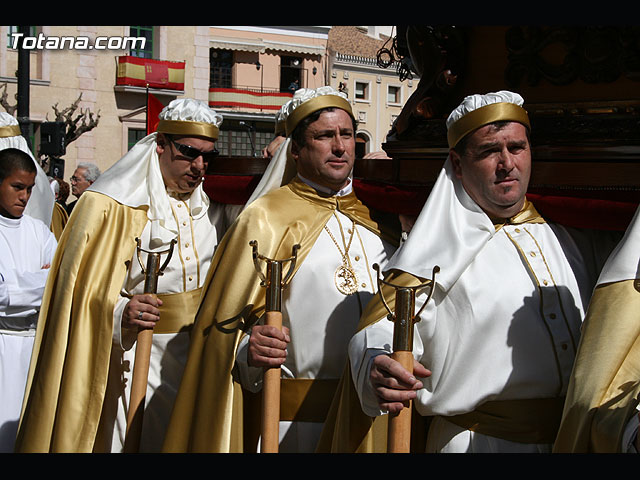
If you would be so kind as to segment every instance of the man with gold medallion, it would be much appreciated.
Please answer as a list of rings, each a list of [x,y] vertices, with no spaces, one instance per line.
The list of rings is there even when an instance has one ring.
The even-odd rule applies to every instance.
[[[447,119],[449,156],[427,201],[406,240],[386,266],[386,281],[396,284],[418,285],[432,278],[433,267],[439,267],[432,293],[428,286],[417,292],[415,310],[419,311],[429,294],[433,293],[414,328],[414,371],[408,371],[390,357],[394,324],[387,319],[378,296],[366,309],[360,327],[349,346],[351,385],[345,385],[333,429],[326,433],[332,451],[352,451],[367,443],[371,421],[356,422],[358,408],[362,418],[381,418],[399,411],[411,400],[419,417],[430,418],[425,452],[550,452],[556,434],[580,335],[581,325],[597,274],[613,243],[584,231],[571,233],[565,228],[545,221],[526,198],[531,169],[530,123],[520,95],[504,90],[493,94],[467,96]],[[392,309],[394,300],[392,288],[384,294]],[[413,431],[417,437],[426,432]]]
[[[225,207],[210,201],[202,187],[204,171],[217,154],[215,145],[222,117],[203,102],[190,99],[176,99],[161,111],[157,131],[141,140],[83,193],[63,233],[44,296],[16,448],[18,452],[121,452],[125,441],[133,371],[136,358],[137,335],[140,328],[153,328],[142,432],[139,438],[139,452],[159,452],[181,377],[200,292],[216,246],[225,231]],[[147,261],[150,252],[161,252],[161,263],[168,262],[157,279],[157,297],[144,290]]]
[[[347,344],[356,327],[362,308],[377,291],[374,263],[385,264],[400,236],[385,239],[380,227],[354,193],[351,175],[354,162],[356,125],[350,105],[344,95],[329,87],[299,89],[284,109],[287,138],[278,150],[254,196],[223,240],[215,256],[193,332],[189,358],[165,443],[165,452],[223,452],[256,451],[259,446],[246,427],[260,424],[259,412],[245,400],[261,393],[264,367],[282,367],[279,452],[313,452],[340,377],[346,364]],[[261,287],[252,256],[251,241],[256,241],[259,254],[270,259],[290,258],[295,244],[299,246],[293,276],[282,292],[282,330],[262,323],[265,307],[265,288]]]

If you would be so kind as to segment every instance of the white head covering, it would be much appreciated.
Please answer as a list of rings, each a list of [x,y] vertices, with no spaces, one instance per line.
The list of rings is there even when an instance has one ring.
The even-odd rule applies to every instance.
[[[487,215],[468,194],[454,173],[452,163],[449,155],[436,182],[406,241],[398,250],[386,266],[385,271],[396,269],[407,272],[422,278],[431,278],[433,267],[437,265],[441,269],[436,278],[436,283],[447,292],[473,260],[486,243],[495,233],[495,227]],[[498,120],[524,121],[527,113],[521,108],[523,101],[521,96],[511,92],[503,91],[484,95],[473,95],[465,98],[461,104],[451,113],[447,120],[450,147],[454,146],[464,135],[460,136],[460,132],[469,133],[482,126]],[[469,119],[473,119],[474,123],[470,124]]]
[[[601,272],[597,283],[598,285],[615,282],[640,278],[640,207],[638,207],[631,222],[628,227],[623,237],[608,258]]]
[[[526,112],[522,107],[524,100],[519,94],[508,91],[500,91],[483,95],[472,95],[465,97],[461,104],[452,111],[446,122],[448,133],[449,147],[452,148],[469,133],[484,125],[500,120],[509,120],[519,122],[530,128],[529,120]]]
[[[329,86],[325,86],[314,89],[301,88],[294,93],[293,98],[284,104],[276,116],[276,134],[279,128],[283,128],[287,138],[278,148],[266,169],[261,180],[252,194],[245,207],[258,198],[267,193],[288,183],[295,175],[296,169],[294,161],[291,155],[291,134],[300,121],[317,111],[327,107],[337,107],[343,109],[353,117],[352,109],[345,94]]]
[[[142,139],[126,154],[95,181],[87,190],[105,194],[122,204],[132,207],[149,206],[147,214],[151,224],[151,247],[156,248],[167,244],[176,237],[178,230],[171,208],[169,198],[160,169],[156,146],[157,131]],[[191,136],[201,136],[216,140],[218,135],[219,127],[222,122],[222,116],[213,110],[204,102],[191,99],[176,99],[163,109],[159,116],[158,132],[162,133]],[[207,213],[210,201],[200,184],[191,195],[188,204],[193,217],[198,218]]]
[[[5,112],[0,112],[0,149],[15,148],[23,151],[28,154],[33,160],[37,170],[35,184],[30,198],[24,211],[25,214],[38,219],[44,222],[48,226],[50,226],[55,199],[46,174],[34,157],[25,139],[22,135],[17,120],[11,115]]]

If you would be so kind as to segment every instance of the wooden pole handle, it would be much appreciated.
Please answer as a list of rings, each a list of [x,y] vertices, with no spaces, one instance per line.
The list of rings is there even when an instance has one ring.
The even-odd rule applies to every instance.
[[[143,420],[151,352],[153,335],[153,329],[148,328],[138,330],[137,337],[135,359],[133,368],[131,389],[129,403],[129,408],[127,414],[127,428],[124,449],[125,453],[134,453],[139,451]]]
[[[410,400],[408,407],[403,408],[398,414],[390,414],[389,416],[387,453],[409,453],[410,449],[411,431],[411,416],[412,404]],[[399,362],[409,372],[413,372],[413,356],[411,351],[396,351],[390,356],[395,360]]]
[[[273,367],[271,368],[265,368],[263,383],[262,411],[261,440],[261,453],[277,453],[279,448],[280,397],[281,375],[281,367]],[[282,313],[278,311],[267,311],[265,324],[282,330]]]

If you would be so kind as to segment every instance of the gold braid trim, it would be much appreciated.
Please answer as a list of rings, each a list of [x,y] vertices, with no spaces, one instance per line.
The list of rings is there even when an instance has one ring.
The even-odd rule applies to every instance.
[[[160,133],[176,134],[178,135],[206,137],[215,140],[218,138],[219,130],[217,126],[204,122],[186,121],[164,120],[160,120],[158,126],[157,131]]]
[[[530,125],[527,112],[521,107],[515,104],[506,102],[500,102],[481,107],[469,113],[454,123],[449,129],[447,134],[449,147],[452,148],[465,136],[469,133],[485,125],[498,121],[513,121],[521,123],[530,129]]]
[[[338,384],[338,379],[281,379],[282,394],[281,396],[280,419],[283,421],[301,421],[321,423],[325,421],[330,406],[336,391]]]
[[[0,136],[1,138],[10,137],[21,135],[21,131],[19,126],[17,125],[12,125],[8,126],[0,127]]]
[[[153,333],[177,333],[189,329],[193,324],[199,304],[202,287],[198,289],[186,292],[158,294],[157,297],[162,300],[163,304],[160,308],[160,319],[157,323]]]
[[[490,401],[479,406],[473,411],[468,413],[443,417],[447,420],[461,427],[478,433],[519,443],[554,443],[562,415],[565,397],[549,398],[512,400]]]
[[[347,100],[342,97],[335,95],[320,95],[305,102],[296,108],[286,120],[285,128],[287,136],[290,136],[293,131],[300,121],[317,111],[325,108],[336,107],[345,110],[353,119],[353,114],[351,106]]]

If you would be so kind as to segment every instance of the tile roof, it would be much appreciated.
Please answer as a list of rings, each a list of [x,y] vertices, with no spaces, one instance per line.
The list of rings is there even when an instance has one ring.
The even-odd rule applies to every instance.
[[[328,50],[332,53],[338,53],[348,55],[354,55],[369,58],[376,58],[377,53],[382,46],[388,41],[389,37],[381,35],[381,39],[376,39],[370,36],[360,28],[355,26],[332,26],[328,35]],[[387,47],[390,47],[391,41],[389,41]]]

